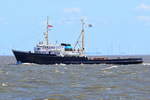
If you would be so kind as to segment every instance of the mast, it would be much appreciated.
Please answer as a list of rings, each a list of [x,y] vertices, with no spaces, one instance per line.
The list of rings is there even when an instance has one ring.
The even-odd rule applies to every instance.
[[[49,22],[49,17],[47,15],[47,23],[45,35],[45,41],[47,46],[49,44],[48,35],[48,31],[49,33],[48,28],[49,23],[48,20]]]
[[[84,40],[85,36],[84,26],[85,24],[84,19],[81,19],[82,26],[81,33],[82,38],[81,36],[82,39],[81,42],[82,40],[82,46],[81,50],[82,54],[84,54],[85,48],[85,38]]]
[[[81,33],[77,40],[77,42],[75,43],[74,50],[78,44],[79,45],[80,51],[82,56],[83,54],[84,56],[85,46],[85,29],[84,31],[85,24],[84,19],[81,19],[81,25],[82,25],[81,29]]]

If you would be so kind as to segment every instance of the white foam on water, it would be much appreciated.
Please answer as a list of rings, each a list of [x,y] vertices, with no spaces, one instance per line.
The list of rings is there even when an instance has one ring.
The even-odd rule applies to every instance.
[[[22,63],[22,65],[32,65],[32,63]]]
[[[4,87],[8,86],[8,83],[2,83],[1,85]]]
[[[113,65],[113,66],[106,68],[102,69],[105,70],[116,68],[120,66]]]
[[[57,66],[59,64],[54,64]]]
[[[66,66],[66,64],[59,64],[62,66]]]
[[[54,72],[59,73],[57,72],[61,72],[57,69],[56,68]]]
[[[39,64],[31,63],[22,63],[22,65],[30,65],[28,66],[33,65],[37,65]]]
[[[83,62],[82,64],[79,65],[84,66]]]
[[[63,68],[66,70],[69,68],[65,67]]]
[[[54,72],[59,74],[63,74],[66,73],[57,69],[55,69]]]
[[[149,65],[150,65],[150,63],[143,63],[144,66]]]

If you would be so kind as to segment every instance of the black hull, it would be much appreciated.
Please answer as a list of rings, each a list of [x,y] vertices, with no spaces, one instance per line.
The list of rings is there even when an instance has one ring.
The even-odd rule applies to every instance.
[[[92,60],[87,57],[74,57],[76,56],[68,57],[63,57],[57,56],[46,54],[39,54],[28,52],[17,51],[13,50],[13,52],[16,58],[17,62],[24,63],[28,63],[43,64],[138,64],[143,63],[143,62],[142,58],[126,58],[118,59],[120,58],[116,59],[106,59],[96,60]]]

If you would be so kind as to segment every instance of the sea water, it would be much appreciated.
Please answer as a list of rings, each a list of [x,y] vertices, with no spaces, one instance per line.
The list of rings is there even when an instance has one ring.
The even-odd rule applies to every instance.
[[[10,57],[1,57],[0,60],[0,100],[150,100],[150,63],[147,62],[143,64],[131,65],[107,65],[103,64],[97,65],[63,65],[65,64],[57,65],[44,65],[28,64],[24,64],[16,65],[14,60]]]

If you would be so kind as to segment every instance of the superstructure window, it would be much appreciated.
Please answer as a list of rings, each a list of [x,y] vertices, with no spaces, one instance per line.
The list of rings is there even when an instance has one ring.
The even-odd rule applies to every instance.
[[[40,48],[37,48],[37,50],[40,50]]]

